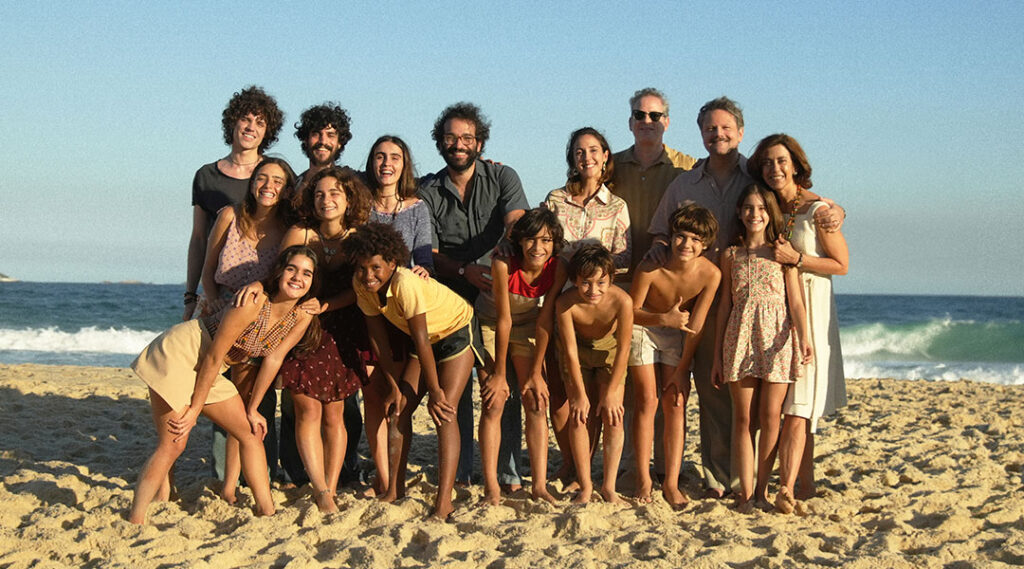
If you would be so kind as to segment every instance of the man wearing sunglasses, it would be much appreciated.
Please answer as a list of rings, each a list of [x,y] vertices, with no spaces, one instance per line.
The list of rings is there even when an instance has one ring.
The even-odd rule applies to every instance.
[[[629,127],[634,136],[634,146],[614,154],[615,174],[613,180],[613,192],[623,198],[629,206],[631,240],[634,253],[630,266],[629,276],[625,276],[624,282],[628,282],[633,271],[651,244],[651,238],[646,229],[666,188],[680,173],[693,167],[697,159],[666,146],[663,142],[663,136],[670,123],[668,102],[664,94],[656,89],[648,87],[635,92],[629,101],[630,106]]]

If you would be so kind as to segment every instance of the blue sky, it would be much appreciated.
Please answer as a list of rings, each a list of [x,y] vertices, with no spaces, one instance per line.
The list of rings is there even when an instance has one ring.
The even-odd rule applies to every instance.
[[[655,85],[669,95],[672,121],[665,138],[669,146],[699,157],[704,154],[695,122],[696,109],[705,101],[725,93],[743,106],[747,125],[741,151],[749,154],[762,136],[783,130],[802,142],[814,168],[815,190],[847,207],[852,271],[836,281],[839,293],[1024,294],[1024,197],[1024,156],[1018,134],[1024,130],[1024,57],[1020,43],[1024,11],[1014,2],[598,3],[512,3],[346,4],[83,3],[60,5],[9,3],[0,4],[0,201],[0,272],[28,281],[138,280],[161,283],[183,283],[191,218],[190,187],[195,169],[228,153],[220,132],[220,114],[231,94],[246,85],[258,84],[277,97],[287,123],[271,152],[286,157],[300,172],[306,165],[291,126],[304,108],[328,100],[338,100],[353,116],[353,135],[341,162],[359,166],[378,134],[398,134],[410,142],[420,174],[443,167],[428,134],[441,108],[460,99],[478,103],[494,122],[485,155],[516,168],[533,204],[565,181],[564,149],[569,132],[587,124],[603,131],[616,151],[630,145],[627,98],[638,88]]]

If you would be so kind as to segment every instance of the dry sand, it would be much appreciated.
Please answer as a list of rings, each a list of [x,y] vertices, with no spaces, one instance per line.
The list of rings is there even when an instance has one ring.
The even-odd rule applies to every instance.
[[[273,490],[279,513],[266,519],[253,517],[249,492],[243,490],[239,508],[217,500],[205,457],[210,430],[201,422],[176,470],[181,500],[151,506],[149,527],[135,527],[124,520],[135,478],[155,442],[144,388],[128,369],[27,365],[0,367],[0,567],[368,567],[486,567],[490,568],[593,567],[999,567],[1024,564],[1024,494],[1022,490],[1024,387],[974,383],[866,379],[850,381],[850,406],[824,423],[818,446],[819,495],[803,503],[799,516],[731,511],[726,502],[699,499],[695,402],[691,401],[684,487],[693,500],[685,512],[673,512],[660,497],[646,506],[548,504],[531,502],[521,492],[490,508],[474,507],[483,493],[479,485],[459,490],[452,524],[426,520],[434,491],[434,435],[423,408],[418,414],[409,497],[392,506],[357,497],[353,488],[338,495],[342,513],[319,515],[306,490]]]

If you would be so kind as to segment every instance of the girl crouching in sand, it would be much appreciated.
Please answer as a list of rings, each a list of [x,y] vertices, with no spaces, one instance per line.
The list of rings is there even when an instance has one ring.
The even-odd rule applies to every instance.
[[[777,448],[783,404],[790,386],[811,358],[812,350],[807,331],[806,316],[796,267],[780,265],[774,258],[772,248],[782,229],[782,216],[774,194],[752,183],[740,194],[736,213],[745,230],[741,248],[733,245],[721,257],[721,276],[723,293],[718,315],[718,330],[724,331],[716,340],[712,379],[716,388],[728,382],[733,407],[732,438],[732,468],[741,481],[737,505],[744,508],[751,499],[762,508],[768,507],[767,486]],[[754,486],[754,435],[759,427],[761,435],[757,445],[757,480]]]
[[[229,366],[263,357],[256,379],[257,388],[267,386],[276,375],[285,355],[303,339],[303,346],[318,344],[319,328],[312,317],[297,306],[313,294],[317,258],[309,247],[297,246],[283,250],[265,286],[266,293],[262,302],[235,308],[227,307],[217,314],[177,324],[150,343],[132,364],[132,368],[149,387],[151,406],[158,437],[157,448],[141,470],[128,520],[137,524],[145,523],[147,507],[156,498],[166,499],[169,495],[168,475],[178,457],[184,451],[190,432],[202,412],[240,442],[242,472],[254,495],[259,515],[270,515],[276,511],[270,493],[266,456],[261,442],[267,430],[266,420],[252,408],[248,413],[234,384],[220,374]]]
[[[385,407],[392,429],[389,440],[391,482],[381,500],[392,501],[404,495],[406,462],[412,433],[411,416],[425,394],[429,392],[429,412],[437,428],[439,445],[438,489],[432,516],[445,520],[453,510],[452,494],[460,450],[460,438],[455,408],[466,386],[472,368],[482,350],[473,329],[473,309],[465,300],[435,280],[426,280],[405,268],[409,253],[400,235],[389,225],[370,223],[360,228],[346,240],[344,247],[348,260],[356,267],[353,283],[358,305],[365,315],[372,345],[391,388]],[[403,369],[389,356],[391,352],[385,319],[411,338],[414,350]]]

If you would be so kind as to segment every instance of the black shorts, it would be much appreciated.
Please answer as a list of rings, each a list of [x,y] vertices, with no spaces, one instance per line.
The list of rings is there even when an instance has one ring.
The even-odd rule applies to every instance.
[[[432,344],[431,347],[436,363],[441,363],[458,357],[468,350],[472,350],[476,365],[482,365],[482,358],[483,348],[477,326],[475,315],[473,321],[465,326]],[[415,350],[410,350],[410,357],[417,357]]]

